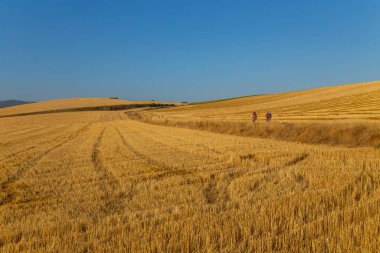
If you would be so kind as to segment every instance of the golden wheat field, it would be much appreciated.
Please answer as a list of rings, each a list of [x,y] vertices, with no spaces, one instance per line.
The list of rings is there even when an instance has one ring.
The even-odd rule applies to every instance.
[[[0,252],[380,252],[380,149],[372,146],[355,147],[300,143],[273,139],[231,135],[171,126],[145,123],[128,116],[124,111],[99,111],[95,112],[71,112],[0,118]],[[322,112],[340,110],[344,116],[345,101],[351,101],[346,111],[355,110],[373,114],[355,114],[352,120],[366,118],[375,124],[380,111],[378,100],[379,82],[366,85],[337,86],[335,91],[321,90],[300,92],[310,106],[304,105],[287,93],[282,95],[288,98],[278,99],[278,108],[305,108],[305,117],[310,118],[312,104]],[[196,119],[223,115],[221,111],[229,111],[222,117],[226,120],[235,114],[242,118],[251,108],[243,109],[239,101],[232,100],[160,110],[146,110],[141,114],[156,118]],[[264,111],[265,100],[280,95],[264,95],[260,111]],[[365,99],[353,101],[350,97],[370,97],[374,100],[370,103]],[[220,104],[236,103],[236,107],[225,105],[226,110],[218,108]],[[320,101],[322,96],[319,91],[333,100]],[[275,105],[269,108],[276,114]],[[294,119],[290,111],[289,118]],[[330,109],[325,108],[330,103]]]

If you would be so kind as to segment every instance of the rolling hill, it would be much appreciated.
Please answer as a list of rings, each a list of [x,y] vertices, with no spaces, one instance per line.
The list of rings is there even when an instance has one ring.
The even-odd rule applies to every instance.
[[[253,96],[217,101],[206,102],[184,106],[140,112],[136,115],[130,116],[142,121],[154,124],[176,126],[208,131],[245,136],[265,137],[291,141],[320,144],[326,144],[354,146],[380,146],[380,81],[334,86],[291,92]],[[271,110],[273,118],[270,124],[264,122],[264,113]],[[250,115],[253,110],[259,113],[258,122],[253,125]]]
[[[36,103],[30,104],[20,105],[9,108],[4,108],[0,109],[0,116],[23,115],[37,113],[52,112],[63,111],[76,110],[74,109],[83,110],[84,108],[105,107],[109,107],[123,105],[141,105],[145,104],[149,105],[156,104],[181,104],[179,103],[156,101],[137,101],[125,100],[109,98],[66,98],[64,99],[59,99],[44,101]]]
[[[265,112],[270,111],[274,114],[274,120],[286,121],[303,120],[315,120],[319,121],[323,120],[364,119],[380,119],[380,81],[342,85],[290,92],[252,96],[206,103],[195,104],[181,107],[155,111],[156,114],[171,119],[198,119],[238,121],[245,121],[249,120],[249,116],[252,111],[258,111],[259,118],[263,118]]]

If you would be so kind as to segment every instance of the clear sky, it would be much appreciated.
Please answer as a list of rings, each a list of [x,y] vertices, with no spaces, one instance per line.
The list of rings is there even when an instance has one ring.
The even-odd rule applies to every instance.
[[[337,84],[376,80],[380,80],[380,0],[280,0],[242,1],[222,0],[208,1],[172,0],[99,1],[61,0],[0,0],[0,100],[7,99],[42,100],[65,97],[101,97],[116,96],[127,99],[149,99],[183,101],[196,101],[263,93],[277,92]]]

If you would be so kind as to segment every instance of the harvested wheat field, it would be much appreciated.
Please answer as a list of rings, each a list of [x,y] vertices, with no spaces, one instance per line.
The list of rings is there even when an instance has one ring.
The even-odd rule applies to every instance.
[[[144,123],[142,118],[129,116],[123,111],[87,111],[0,118],[0,252],[376,252],[380,251],[380,149],[373,146],[362,146],[309,144],[270,138],[224,134],[172,126]],[[183,116],[184,120],[210,115],[214,105],[201,104],[169,109],[144,111],[141,117],[166,118]],[[359,86],[352,86],[353,97],[365,96],[374,98],[373,107],[377,105],[379,87],[377,83],[368,85],[368,92],[363,93]],[[243,113],[231,105],[229,112]],[[289,95],[288,106],[297,106]],[[322,112],[326,103],[322,101],[320,108]],[[305,117],[311,117],[305,108]],[[305,90],[304,95],[313,97]],[[199,108],[194,113],[191,108]]]

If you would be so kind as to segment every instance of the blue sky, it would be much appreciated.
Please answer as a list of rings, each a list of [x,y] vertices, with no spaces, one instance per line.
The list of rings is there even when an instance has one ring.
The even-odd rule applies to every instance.
[[[38,0],[1,0],[0,8],[0,99],[42,100],[65,97],[101,97],[116,96],[127,99],[149,99],[183,101],[196,101],[255,94],[277,92],[337,84],[376,80],[380,80],[380,0],[329,0],[303,0],[285,1],[281,0],[243,1],[192,1],[188,0],[158,1],[120,1]]]

